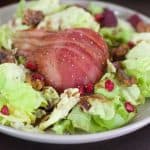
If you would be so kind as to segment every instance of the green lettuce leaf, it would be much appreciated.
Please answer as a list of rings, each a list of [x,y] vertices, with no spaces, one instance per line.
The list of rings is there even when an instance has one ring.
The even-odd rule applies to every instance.
[[[126,100],[128,100],[131,104],[136,105],[143,104],[145,101],[145,99],[141,93],[140,88],[135,84],[131,85],[133,86],[126,87],[122,87],[121,94],[122,92],[122,97]]]
[[[80,94],[78,89],[74,88],[69,88],[71,89],[66,89],[60,96],[60,100],[56,107],[55,108],[50,115],[49,115],[47,120],[40,123],[39,128],[43,130],[49,127],[57,122],[62,119],[66,118],[69,113],[74,106],[79,102],[80,98]]]
[[[91,96],[87,97],[87,101],[89,102],[91,107],[90,108],[88,111],[89,114],[93,115],[97,115],[101,118],[105,120],[109,120],[113,118],[115,114],[115,108],[113,102],[112,104],[112,100],[107,99],[107,98],[100,95],[96,95],[93,97]]]
[[[100,94],[110,99],[112,99],[119,95],[120,93],[120,85],[118,85],[117,80],[115,78],[115,74],[113,73],[106,73],[103,77],[95,86],[94,91],[96,94]],[[111,80],[114,84],[114,88],[111,92],[105,89],[105,81],[107,80]]]
[[[144,97],[150,97],[150,77],[149,79],[150,73],[150,58],[148,57],[144,57],[146,58],[132,59],[128,59],[123,62],[123,64],[125,67],[128,74],[133,76],[136,77],[138,84],[139,87]],[[142,50],[144,50],[143,48]]]
[[[118,19],[118,26],[114,28],[113,26],[113,28],[109,28],[107,27],[101,28],[100,32],[99,32],[104,38],[110,47],[116,46],[120,44],[121,43],[127,43],[132,38],[134,31],[130,24],[127,22],[121,19]]]
[[[82,8],[76,7],[77,6],[73,6],[66,9],[55,14],[51,15],[45,17],[44,21],[43,21],[39,24],[38,28],[45,28],[49,30],[57,30],[55,31],[62,29],[75,28],[79,28],[81,27],[86,28],[90,28],[94,30],[94,31],[98,31],[99,29],[99,25],[95,20],[93,16],[88,12],[86,11]]]
[[[135,112],[131,113],[128,113],[125,108],[124,106],[124,102],[123,102],[119,99],[121,98],[117,96],[112,100],[110,100],[105,98],[105,101],[103,101],[99,99],[99,104],[97,102],[97,106],[98,105],[103,104],[103,108],[104,109],[102,109],[105,115],[104,117],[102,114],[97,115],[99,114],[97,114],[93,115],[92,113],[92,115],[95,122],[100,126],[108,130],[109,129],[117,128],[124,125],[130,121],[132,120],[135,115]],[[96,101],[96,99],[94,99],[91,101]],[[91,109],[93,106],[94,105],[91,105]],[[89,111],[87,111],[91,114],[89,109]],[[107,105],[107,107],[104,107],[105,106]],[[99,113],[99,110],[98,111]]]
[[[53,13],[59,10],[60,8],[59,0],[37,0],[35,1],[31,1],[28,5],[27,7],[33,10],[37,10],[41,11],[45,14],[48,14]]]
[[[62,120],[58,122],[53,126],[52,130],[56,133],[58,134],[62,134],[67,133],[68,135],[68,133],[72,134],[76,131],[75,130],[73,126],[71,121],[69,120]]]
[[[56,106],[56,105],[60,100],[60,98],[56,90],[52,87],[46,87],[42,92],[42,94],[47,101],[48,101],[51,106],[52,107]]]
[[[41,11],[46,15],[47,14],[53,13],[57,11],[62,7],[59,3],[59,0],[33,0],[27,3],[26,2],[25,0],[20,0],[20,4],[19,2],[18,7],[16,13],[16,17],[19,18],[23,18],[24,14],[24,11],[27,9],[29,9]]]
[[[150,43],[146,41],[143,41],[139,43],[132,49],[131,49],[127,55],[127,60],[126,60],[122,63],[125,67],[128,74],[133,76],[136,77],[138,84],[139,87],[144,97],[150,97],[150,77],[149,79],[150,73]]]
[[[41,106],[43,106],[47,105],[47,103],[40,93],[41,92],[36,91],[28,84],[24,82],[25,74],[25,73],[22,67],[15,65],[17,64],[10,63],[6,63],[1,65],[0,66],[0,94],[1,92],[0,99],[0,108],[1,108],[5,105],[7,105],[10,111],[10,115],[8,116],[1,114],[0,115],[3,119],[2,120],[2,124],[3,122],[5,123],[9,122],[11,124],[15,122],[20,122],[28,124],[30,124],[34,122],[36,117],[34,114],[36,110],[37,109]]]
[[[26,30],[31,28],[32,27],[22,24],[22,18],[15,18],[15,26],[12,26],[12,29],[15,31],[22,30]]]
[[[98,3],[90,2],[87,8],[93,15],[97,14],[102,13],[104,9],[98,5],[96,4]]]
[[[103,97],[96,95],[95,96],[87,97],[86,99],[90,104],[91,106],[89,110],[84,109],[80,109],[79,105],[74,108],[70,113],[67,118],[67,119],[71,120],[72,124],[75,129],[75,130],[79,130],[91,133],[105,131],[111,129],[117,128],[122,126],[126,124],[130,121],[135,117],[136,112],[128,113],[125,108],[124,106],[124,102],[121,101],[119,96],[118,98],[117,96],[112,100],[108,99],[105,97],[101,98]]]
[[[121,84],[117,79],[115,74],[114,69],[110,69],[113,70],[113,73],[110,72],[105,74],[101,80],[95,85],[94,91],[97,95],[98,94],[102,95],[110,99],[114,99],[117,96],[122,97],[120,98],[124,101],[128,101],[132,103],[134,105],[136,105],[143,104],[145,99],[144,98],[141,91],[140,92],[140,87],[139,89],[138,85],[134,84],[130,86],[126,86]],[[105,89],[105,84],[106,80],[111,80],[114,84],[114,89],[111,91],[107,91],[109,90]]]
[[[130,50],[126,56],[127,59],[135,59],[149,57],[150,59],[150,42],[144,41],[143,41],[139,43],[134,47]]]
[[[132,38],[131,41],[135,43],[137,43],[143,41],[150,42],[150,32],[143,32],[141,33],[135,33]]]
[[[24,0],[20,0],[20,1],[17,8],[16,15],[17,18],[23,18],[25,9],[26,9],[26,1]]]
[[[12,48],[12,39],[13,33],[12,29],[7,26],[8,25],[2,25],[4,26],[0,26],[0,48],[3,48],[7,50],[11,50]]]
[[[97,124],[95,122],[93,119],[92,115],[89,114],[84,112],[83,112],[78,106],[74,108],[68,116],[68,119],[71,120],[73,127],[79,130],[91,133],[96,132],[104,131],[105,129]]]

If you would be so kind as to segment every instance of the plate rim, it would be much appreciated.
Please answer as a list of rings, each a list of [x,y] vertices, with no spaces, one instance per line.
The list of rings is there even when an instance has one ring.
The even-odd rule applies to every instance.
[[[133,132],[149,124],[150,124],[150,117],[148,117],[133,123],[131,123],[122,127],[115,129],[103,132],[89,134],[71,135],[58,135],[43,133],[35,133],[23,131],[13,128],[1,125],[0,126],[0,132],[11,136],[19,138],[25,140],[37,142],[41,143],[66,144],[75,144],[88,143],[102,141],[111,139],[125,135]],[[128,14],[138,13],[145,21],[150,22],[150,18],[142,13],[139,12],[129,8],[116,4],[110,3],[112,2],[96,1],[92,1],[90,2],[92,2],[104,5],[108,5],[109,8],[111,6],[117,8],[117,10],[120,9],[126,10]],[[7,6],[1,7],[0,9],[0,13],[1,13],[5,10],[10,9],[16,6],[17,4],[18,3]],[[79,0],[73,0],[70,2],[79,3],[89,3],[90,1],[82,0],[78,1]],[[67,2],[67,0],[62,0],[63,2]]]

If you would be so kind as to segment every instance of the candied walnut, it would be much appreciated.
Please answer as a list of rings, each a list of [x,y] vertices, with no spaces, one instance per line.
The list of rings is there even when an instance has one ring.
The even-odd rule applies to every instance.
[[[79,104],[80,104],[81,109],[84,109],[88,111],[91,107],[91,105],[88,101],[88,97],[84,96],[85,97],[81,97],[80,100]]]
[[[117,61],[113,62],[113,64],[116,69],[117,70],[123,68],[123,67],[120,61]]]
[[[38,79],[34,81],[32,81],[32,87],[37,90],[39,90],[39,91],[43,89],[44,85],[44,82]]]
[[[45,84],[46,83],[42,80],[38,79],[33,79],[32,75],[29,73],[27,73],[26,76],[26,82],[32,85],[33,88],[40,91],[41,90],[44,88]]]
[[[117,71],[117,74],[116,75],[119,81],[124,84],[128,86],[131,86],[132,84],[136,84],[137,81],[135,80],[137,79],[132,76],[127,75],[127,74],[124,70],[124,68],[120,61],[117,61],[112,64],[115,66],[115,67]]]
[[[30,10],[32,9],[27,9],[24,14],[23,23],[23,24],[34,27],[38,25],[44,18],[44,14],[40,11]]]
[[[15,58],[12,52],[0,49],[0,63],[4,63],[8,62],[12,63],[15,62]]]
[[[147,24],[143,22],[139,22],[136,27],[137,32],[150,32],[150,24]]]
[[[118,47],[113,49],[112,50],[111,55],[114,61],[118,60],[122,60],[126,57],[125,56],[128,52],[130,48],[128,44],[123,44]]]
[[[117,71],[117,77],[120,82],[128,86],[130,86],[134,84],[136,84],[136,79],[132,76],[127,75],[125,71],[123,69],[119,68]]]

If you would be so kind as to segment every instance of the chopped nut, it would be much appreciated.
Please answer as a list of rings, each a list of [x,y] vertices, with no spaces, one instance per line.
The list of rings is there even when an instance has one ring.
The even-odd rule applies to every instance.
[[[124,59],[126,54],[128,53],[129,49],[129,45],[127,44],[123,44],[121,45],[117,48],[112,49],[112,50],[111,54],[114,61],[119,60],[123,60]]]
[[[32,87],[37,90],[39,90],[39,91],[43,89],[44,85],[44,82],[38,79],[34,81],[32,81]]]
[[[88,101],[87,99],[88,99],[86,96],[85,97],[81,97],[79,104],[80,104],[81,109],[84,109],[88,111],[90,109],[91,105]]]
[[[123,69],[118,69],[117,72],[117,77],[119,81],[128,86],[132,86],[131,85],[136,83],[136,79],[132,76],[128,76]]]
[[[35,80],[33,79],[31,74],[27,73],[26,76],[26,82],[32,85],[33,88],[40,91],[41,90],[43,89],[45,84],[44,81],[37,79]]]
[[[32,9],[27,9],[25,12],[23,20],[23,24],[34,27],[38,25],[44,18],[44,14],[40,11],[30,10]]]
[[[117,62],[113,62],[113,64],[116,69],[117,70],[123,68],[123,67],[120,61],[115,61]]]
[[[136,27],[137,32],[150,32],[150,24],[147,24],[143,22],[139,22]]]
[[[10,52],[5,50],[0,49],[0,63],[2,63],[11,62],[11,63],[15,62],[15,56],[14,58],[13,53]]]

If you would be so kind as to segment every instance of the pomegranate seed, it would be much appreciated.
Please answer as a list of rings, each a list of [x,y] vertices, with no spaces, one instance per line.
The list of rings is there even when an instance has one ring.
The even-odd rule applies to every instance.
[[[29,62],[26,62],[25,67],[30,70],[32,71],[36,71],[37,69],[37,65],[31,61],[27,61]]]
[[[79,89],[80,95],[84,95],[85,93],[85,87],[82,85],[81,85],[77,87]]]
[[[131,113],[129,112],[134,112],[135,111],[135,107],[129,102],[125,102],[125,107],[127,111],[127,112]]]
[[[94,87],[93,83],[88,83],[85,87],[86,94],[87,93],[89,94],[93,93],[94,89]]]
[[[35,80],[45,81],[44,80],[44,79],[43,75],[42,75],[38,73],[33,73],[32,75],[32,79]]]
[[[103,15],[101,14],[96,14],[95,16],[95,20],[100,23],[100,22],[103,17]]]
[[[141,22],[143,22],[141,18],[136,14],[133,15],[128,18],[128,22],[135,28],[136,28],[138,23]]]
[[[106,80],[105,83],[105,89],[110,92],[113,90],[115,85],[114,84],[111,80]]]
[[[5,105],[1,108],[1,111],[0,112],[4,115],[9,115],[10,114],[9,111],[8,107]]]
[[[116,27],[118,23],[117,17],[116,16],[112,10],[106,9],[105,9],[102,15],[103,15],[103,18],[101,19],[101,23],[100,21],[102,27]]]

